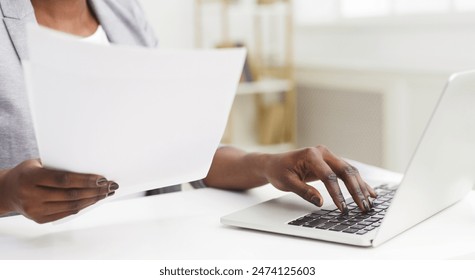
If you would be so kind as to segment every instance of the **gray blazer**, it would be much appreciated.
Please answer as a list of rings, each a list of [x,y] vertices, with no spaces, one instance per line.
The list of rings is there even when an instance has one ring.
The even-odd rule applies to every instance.
[[[39,157],[28,104],[21,65],[21,61],[28,58],[25,29],[26,23],[37,23],[30,0],[0,0],[0,128],[0,169],[10,168],[25,160]],[[139,3],[135,0],[88,0],[111,43],[149,47],[158,47],[158,42],[151,28],[148,24]]]

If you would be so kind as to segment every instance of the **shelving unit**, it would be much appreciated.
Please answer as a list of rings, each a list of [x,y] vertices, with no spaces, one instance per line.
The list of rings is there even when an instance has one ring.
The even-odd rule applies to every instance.
[[[244,44],[248,50],[248,56],[241,83],[237,92],[237,99],[241,95],[254,95],[254,104],[256,112],[256,138],[259,145],[270,145],[286,143],[295,144],[296,140],[295,91],[294,66],[292,56],[293,51],[292,0],[195,0],[195,44],[198,48],[221,47],[230,47]],[[211,17],[216,18],[219,23],[218,39],[209,39],[211,33],[207,33],[204,21]],[[233,143],[232,130],[232,118],[223,142]],[[248,30],[240,30],[243,34],[252,35],[247,38],[237,38],[233,32],[237,27]],[[213,14],[205,16],[203,9],[210,5],[214,5]],[[281,36],[280,40],[269,40],[273,36]],[[232,111],[237,112],[239,108],[234,107]],[[237,9],[242,14],[236,13]]]

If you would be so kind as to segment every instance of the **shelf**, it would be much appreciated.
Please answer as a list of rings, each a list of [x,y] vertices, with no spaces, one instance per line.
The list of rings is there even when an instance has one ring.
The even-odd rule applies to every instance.
[[[292,84],[290,80],[282,79],[277,79],[269,78],[253,82],[241,82],[237,90],[237,95],[248,95],[259,94],[278,93],[290,91],[292,88]]]
[[[217,47],[234,46],[241,44],[249,48],[250,52],[243,70],[243,81],[239,84],[236,94],[238,96],[248,96],[239,101],[252,101],[254,106],[247,106],[250,114],[255,115],[254,122],[255,130],[249,132],[255,134],[257,142],[261,145],[269,145],[287,143],[296,143],[295,85],[293,63],[293,37],[292,0],[195,0],[195,39],[196,47],[200,48],[212,46]],[[231,114],[227,130],[223,138],[223,142],[237,144],[233,139],[232,118]],[[209,19],[219,19],[219,25],[213,24],[212,28],[205,29],[205,19],[209,24]],[[220,3],[213,9],[206,10],[209,14],[205,15],[203,9],[206,3]],[[236,108],[233,113],[243,112],[242,108]],[[205,35],[209,39],[205,42]]]

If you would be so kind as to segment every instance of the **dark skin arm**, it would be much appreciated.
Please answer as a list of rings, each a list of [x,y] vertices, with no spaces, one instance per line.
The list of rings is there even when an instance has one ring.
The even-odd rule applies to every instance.
[[[320,207],[323,203],[323,199],[320,193],[306,182],[321,180],[331,196],[336,206],[343,212],[347,212],[348,210],[337,179],[339,178],[343,181],[354,200],[362,211],[370,211],[372,204],[370,197],[375,198],[377,193],[363,180],[355,168],[334,154],[324,146],[318,146],[277,154],[248,153],[232,147],[223,147],[217,150],[208,176],[204,179],[204,183],[211,187],[235,190],[244,190],[270,183],[279,190],[295,193],[304,199]]]
[[[18,213],[38,223],[45,223],[57,220],[77,213],[81,210],[109,196],[113,195],[119,186],[115,183],[106,179],[102,176],[90,174],[81,174],[61,171],[51,170],[43,168],[38,160],[27,160],[14,168],[0,171],[0,215],[11,213]]]
[[[0,215],[14,212],[19,213],[39,223],[50,222],[76,213],[81,210],[114,193],[118,185],[98,175],[70,173],[45,169],[38,160],[28,160],[9,170],[0,170]],[[37,21],[40,25],[79,36],[88,36],[94,33],[98,26],[98,22],[91,10],[86,0],[31,0]]]

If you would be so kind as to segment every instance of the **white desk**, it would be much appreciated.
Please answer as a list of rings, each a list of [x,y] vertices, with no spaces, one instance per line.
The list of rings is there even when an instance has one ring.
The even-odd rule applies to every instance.
[[[206,189],[119,201],[105,204],[67,223],[59,225],[38,225],[22,217],[0,218],[0,259],[395,259],[422,259],[475,258],[475,192],[470,193],[464,200],[403,234],[377,248],[361,248],[287,236],[234,228],[221,225],[219,221],[220,216],[258,202],[282,194],[269,187],[265,187],[244,193],[237,193],[210,189]],[[442,225],[451,226],[443,230]]]

